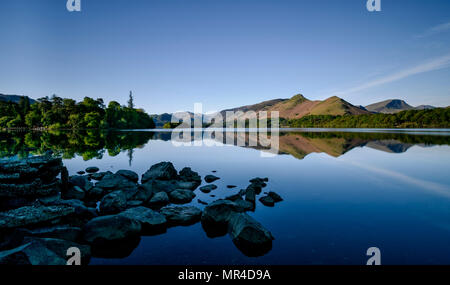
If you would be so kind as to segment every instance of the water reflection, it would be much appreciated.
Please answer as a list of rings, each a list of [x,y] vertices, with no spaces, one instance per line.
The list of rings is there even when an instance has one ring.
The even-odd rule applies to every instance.
[[[105,131],[87,130],[78,132],[66,131],[28,132],[0,132],[0,157],[21,158],[33,155],[40,155],[50,150],[60,155],[65,159],[70,159],[80,155],[84,160],[101,159],[106,151],[112,158],[122,152],[126,152],[129,159],[129,166],[132,165],[134,149],[141,148],[151,140],[158,140],[169,141],[173,140],[172,132],[162,131]],[[303,159],[311,153],[325,153],[334,157],[338,157],[358,147],[367,147],[377,150],[390,153],[401,153],[405,152],[414,145],[425,147],[450,144],[450,133],[442,132],[432,135],[409,133],[403,131],[382,133],[378,132],[328,131],[319,132],[306,130],[307,131],[280,131],[279,136],[279,146],[277,154],[283,155],[290,155],[298,159]],[[252,132],[225,132],[219,136],[202,131],[191,136],[191,141],[208,139],[212,138],[225,145],[232,145],[251,148],[266,151],[271,151],[267,144],[261,142],[259,137]],[[270,132],[267,138],[270,139]]]

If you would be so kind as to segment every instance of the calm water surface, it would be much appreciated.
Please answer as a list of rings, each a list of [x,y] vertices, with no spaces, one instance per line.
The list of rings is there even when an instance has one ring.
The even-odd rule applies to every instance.
[[[120,132],[104,135],[90,133],[77,135],[57,134],[2,134],[2,155],[15,154],[24,155],[49,148],[62,154],[71,175],[90,166],[97,166],[103,171],[132,170],[141,175],[153,164],[170,160],[179,171],[187,165],[203,177],[215,170],[221,179],[215,182],[218,188],[208,195],[196,190],[197,196],[191,204],[202,208],[197,199],[209,202],[233,194],[248,186],[248,180],[255,177],[269,177],[269,184],[263,191],[275,191],[285,199],[272,208],[263,206],[258,200],[255,212],[248,213],[271,231],[275,238],[271,252],[259,257],[247,257],[236,248],[229,237],[208,238],[199,223],[191,226],[169,228],[165,234],[143,237],[129,257],[117,259],[92,258],[91,264],[339,264],[366,264],[366,250],[373,246],[380,248],[383,264],[450,264],[450,134],[449,130],[413,131],[376,130],[376,132],[339,130],[290,130],[281,133],[279,153],[271,157],[262,157],[260,147],[242,147],[233,145],[213,146],[174,146],[168,132]],[[238,185],[234,190],[225,187],[229,184]]]

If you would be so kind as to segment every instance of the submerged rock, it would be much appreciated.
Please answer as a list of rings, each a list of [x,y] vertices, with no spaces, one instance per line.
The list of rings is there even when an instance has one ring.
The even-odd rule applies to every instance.
[[[154,165],[146,172],[142,175],[141,183],[145,183],[149,181],[155,179],[162,180],[172,180],[177,179],[178,175],[176,170],[171,162],[161,162],[159,163]]]
[[[165,216],[167,220],[170,225],[190,225],[195,223],[199,221],[202,213],[202,211],[196,207],[192,206],[181,207],[177,206],[175,207],[166,207],[161,209],[161,213]]]
[[[169,194],[170,199],[173,203],[180,204],[188,203],[192,201],[196,196],[193,192],[194,191],[182,189],[178,189],[173,191]]]
[[[213,190],[217,189],[217,186],[213,184],[208,184],[210,185],[206,185],[199,188],[201,192],[206,193],[208,193],[212,191]]]
[[[211,183],[221,178],[218,177],[213,175],[207,175],[205,176],[205,180],[207,183]]]
[[[31,206],[27,206],[12,210],[0,213],[0,229],[22,227],[36,224],[51,221],[65,217],[74,213],[75,209],[72,207],[63,205],[55,206],[44,206],[37,203]]]
[[[235,185],[227,185],[226,187],[230,189],[238,187]]]
[[[85,171],[78,171],[77,174],[82,175],[86,174],[85,173]]]
[[[271,250],[273,237],[272,234],[259,223],[248,215],[244,213],[236,213],[230,218],[229,223],[229,234],[237,248],[246,255],[252,257],[260,256],[265,254]]]

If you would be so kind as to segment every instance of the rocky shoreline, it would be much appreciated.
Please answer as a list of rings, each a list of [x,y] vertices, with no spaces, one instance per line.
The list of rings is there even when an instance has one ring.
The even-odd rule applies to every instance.
[[[109,172],[99,172],[98,167],[90,167],[76,175],[70,176],[61,159],[48,154],[17,161],[0,161],[0,264],[65,265],[68,259],[67,250],[72,247],[80,249],[83,264],[88,264],[91,256],[120,258],[128,256],[138,244],[142,235],[154,235],[164,233],[168,227],[190,225],[200,222],[208,237],[216,237],[228,234],[237,248],[247,256],[261,256],[271,250],[273,237],[271,233],[245,212],[255,210],[257,197],[268,182],[267,178],[252,178],[248,187],[231,196],[208,203],[198,200],[199,204],[205,205],[203,210],[191,205],[182,205],[192,202],[197,188],[204,193],[209,193],[218,187],[212,183],[198,188],[202,183],[202,177],[188,166],[178,172],[170,162],[161,162],[152,166],[141,176],[140,183],[138,174],[129,170],[120,170],[115,173]],[[283,199],[275,192],[269,192],[258,199],[263,205],[272,206]],[[205,175],[204,180],[209,184],[221,178],[214,175]]]

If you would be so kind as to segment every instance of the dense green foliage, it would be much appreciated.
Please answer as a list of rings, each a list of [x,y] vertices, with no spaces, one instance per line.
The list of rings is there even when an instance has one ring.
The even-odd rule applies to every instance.
[[[322,115],[306,116],[299,119],[280,119],[280,125],[284,127],[303,128],[311,128],[315,127],[330,128],[450,128],[450,107],[446,108],[439,108],[428,110],[412,110],[404,111],[394,114],[375,114],[353,115],[336,116],[328,115]]]
[[[126,129],[134,128],[139,129],[150,128],[154,128],[154,123],[152,118],[141,109],[135,109],[131,92],[130,99],[128,103],[129,107],[121,106],[117,101],[111,101],[106,108],[103,100],[86,97],[80,102],[70,99],[61,98],[54,95],[50,98],[46,97],[38,99],[34,104],[30,104],[29,97],[22,97],[18,103],[10,102],[0,102],[0,128],[19,128],[74,129],[98,129],[117,128]]]

